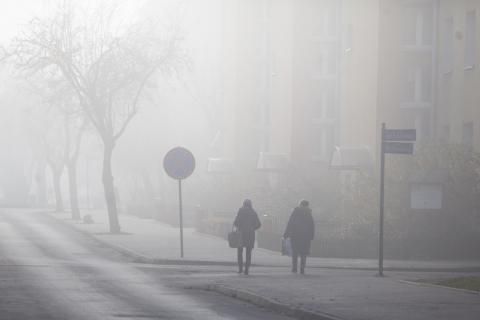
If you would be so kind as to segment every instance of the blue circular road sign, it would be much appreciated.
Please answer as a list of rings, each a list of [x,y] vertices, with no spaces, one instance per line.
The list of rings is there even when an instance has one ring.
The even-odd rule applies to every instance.
[[[192,153],[188,150],[182,147],[177,147],[170,150],[165,156],[163,161],[163,165],[166,172],[169,176],[175,179],[181,180],[186,178],[190,176],[193,172],[195,168],[195,159]]]

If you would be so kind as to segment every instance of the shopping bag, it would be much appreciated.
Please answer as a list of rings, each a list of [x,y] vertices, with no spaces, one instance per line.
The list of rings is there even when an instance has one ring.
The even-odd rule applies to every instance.
[[[239,230],[232,230],[228,235],[228,242],[230,247],[233,248],[237,248],[242,247],[242,236]]]
[[[292,249],[291,242],[290,238],[282,238],[282,255],[292,256]]]

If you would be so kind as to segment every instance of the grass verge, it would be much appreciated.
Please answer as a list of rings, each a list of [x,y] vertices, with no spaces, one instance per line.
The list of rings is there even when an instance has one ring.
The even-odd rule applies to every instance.
[[[480,292],[480,276],[466,276],[464,277],[459,277],[444,279],[438,279],[420,280],[417,282],[428,283],[443,286],[474,291]]]

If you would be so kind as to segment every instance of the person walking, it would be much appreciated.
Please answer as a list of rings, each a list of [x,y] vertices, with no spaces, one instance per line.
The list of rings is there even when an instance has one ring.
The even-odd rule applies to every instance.
[[[242,236],[242,245],[237,249],[238,269],[238,273],[244,272],[245,276],[249,274],[249,270],[251,263],[251,256],[252,250],[254,246],[255,240],[255,231],[261,227],[261,223],[256,212],[253,208],[251,200],[245,199],[242,206],[239,210],[236,217],[234,222],[234,226],[239,230]],[[245,248],[246,254],[245,265],[243,265],[243,248]]]
[[[297,274],[298,256],[300,256],[300,273],[305,274],[306,257],[310,252],[311,241],[313,240],[315,231],[314,222],[308,200],[301,200],[298,206],[293,211],[290,217],[284,234],[284,238],[290,238],[292,249],[292,272]]]

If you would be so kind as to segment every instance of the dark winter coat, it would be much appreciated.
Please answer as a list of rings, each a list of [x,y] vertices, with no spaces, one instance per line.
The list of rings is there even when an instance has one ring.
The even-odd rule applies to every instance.
[[[299,254],[309,254],[311,241],[314,238],[315,228],[311,210],[309,207],[304,206],[300,206],[295,208],[291,215],[289,220],[284,234],[284,238],[291,238],[292,250],[293,252]]]
[[[237,214],[236,218],[234,222],[234,226],[241,232],[242,236],[243,247],[253,248],[255,241],[255,230],[259,229],[261,225],[260,221],[257,214],[253,208],[246,206],[242,206],[239,210]]]

